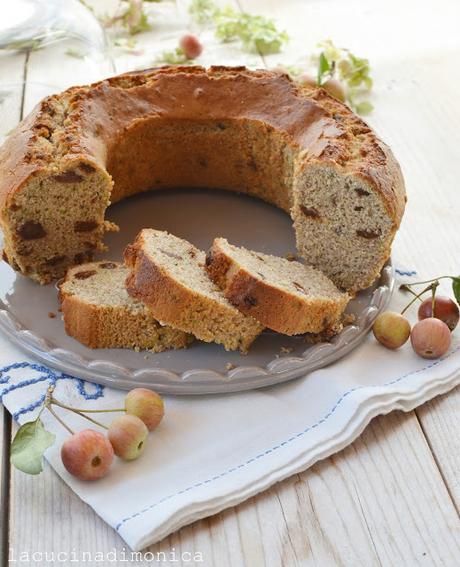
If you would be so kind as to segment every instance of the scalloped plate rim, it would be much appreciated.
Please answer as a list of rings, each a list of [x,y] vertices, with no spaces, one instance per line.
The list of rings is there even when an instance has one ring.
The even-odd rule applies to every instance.
[[[300,356],[274,358],[265,366],[240,366],[223,373],[211,369],[199,368],[192,368],[179,373],[163,368],[150,368],[132,369],[124,367],[107,359],[90,360],[72,351],[50,345],[45,339],[23,327],[9,311],[4,303],[0,301],[0,329],[16,344],[42,362],[54,368],[100,384],[123,389],[129,389],[136,386],[151,387],[164,394],[200,395],[230,393],[258,388],[266,387],[298,378],[338,360],[355,348],[362,342],[379,312],[387,305],[394,287],[394,270],[390,259],[382,270],[378,285],[356,323],[347,327],[329,343],[319,343],[308,349]],[[314,357],[325,344],[329,346],[324,356]],[[96,368],[106,366],[105,370]],[[352,336],[344,342],[348,335]]]

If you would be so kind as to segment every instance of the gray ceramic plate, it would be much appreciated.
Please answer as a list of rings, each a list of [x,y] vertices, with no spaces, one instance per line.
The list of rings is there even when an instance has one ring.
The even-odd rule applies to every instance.
[[[179,394],[203,394],[232,392],[268,386],[296,378],[338,360],[359,345],[369,330],[375,317],[385,306],[392,292],[393,276],[391,263],[385,267],[377,284],[359,294],[349,305],[348,312],[356,315],[356,323],[345,328],[332,342],[310,345],[301,336],[289,337],[266,331],[257,339],[247,356],[226,352],[221,346],[196,342],[188,349],[156,354],[118,349],[90,350],[66,335],[58,310],[57,292],[54,285],[40,286],[17,274],[4,262],[0,262],[0,327],[14,343],[47,365],[94,382],[125,389],[137,386],[151,387],[162,393]],[[148,226],[167,230],[192,242],[203,249],[207,248],[215,236],[224,236],[231,242],[261,251],[282,255],[295,251],[294,234],[289,216],[272,206],[252,198],[223,191],[184,189],[142,194],[111,207],[107,216],[121,227],[120,232],[106,237],[111,251],[104,257],[120,259],[124,246],[132,240],[140,229]],[[48,312],[59,314],[56,318],[49,318]]]

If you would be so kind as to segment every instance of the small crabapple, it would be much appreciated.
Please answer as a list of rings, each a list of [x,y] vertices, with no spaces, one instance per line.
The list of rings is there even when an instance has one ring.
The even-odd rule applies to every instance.
[[[142,420],[150,431],[151,431],[157,427],[161,421],[164,415],[164,404],[162,398],[154,391],[144,388],[135,388],[128,393],[125,399],[125,407],[127,414],[136,416]]]
[[[435,295],[434,317],[446,323],[446,324],[452,332],[457,325],[460,317],[459,308],[453,300],[447,297]],[[427,318],[433,317],[432,310],[432,299],[430,298],[423,301],[420,305],[418,311],[418,317],[420,321]]]
[[[144,449],[146,440],[148,433],[148,429],[142,420],[135,416],[131,415],[122,415],[114,420],[109,427],[108,436],[110,442],[116,455],[124,460],[133,460],[139,457],[142,453]]]
[[[61,457],[64,465],[68,472],[81,480],[96,480],[106,475],[112,463],[114,455],[114,451],[110,442],[102,433],[91,429],[86,429],[75,433],[63,443],[61,450]]]
[[[411,343],[414,350],[419,356],[429,359],[435,359],[444,355],[449,349],[451,342],[451,333],[449,327],[442,321],[436,318],[430,317],[417,322],[414,326],[411,333]]]
[[[317,87],[318,86],[316,78],[306,73],[303,73],[297,77],[297,82],[301,84],[302,85],[313,87]]]
[[[282,65],[276,65],[276,66],[271,68],[270,70],[273,72],[278,73],[289,74],[289,71]]]
[[[328,94],[342,102],[345,102],[346,96],[344,87],[341,82],[333,78],[331,78],[321,85],[323,89],[325,89]]]
[[[410,335],[411,329],[409,322],[404,316],[396,312],[387,311],[380,314],[376,319],[373,325],[373,332],[376,339],[387,348],[392,349],[396,349],[402,346],[408,339]]]
[[[196,36],[190,34],[186,34],[180,39],[179,46],[183,51],[187,59],[194,59],[200,56],[203,50],[203,46],[202,45]]]

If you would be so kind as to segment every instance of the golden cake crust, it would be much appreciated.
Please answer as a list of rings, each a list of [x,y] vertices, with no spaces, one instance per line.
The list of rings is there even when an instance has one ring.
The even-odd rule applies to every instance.
[[[257,155],[245,155],[242,163],[216,176],[216,171],[223,171],[222,163],[208,168],[207,157],[194,156],[200,167],[188,163],[186,151],[177,158],[184,167],[166,159],[165,164],[172,172],[165,181],[163,172],[152,171],[147,152],[142,156],[142,139],[169,134],[172,123],[197,129],[203,121],[214,121],[217,130],[235,126],[239,132],[246,132],[248,123],[257,125],[257,147],[264,147],[260,137],[274,133],[285,163],[296,160],[296,172],[314,164],[326,165],[344,175],[359,179],[372,188],[382,201],[391,227],[384,236],[390,244],[404,212],[405,192],[401,171],[392,153],[370,128],[345,105],[330,97],[324,90],[298,85],[285,74],[264,70],[250,71],[243,67],[178,67],[160,68],[125,74],[87,86],[75,87],[43,100],[13,132],[0,150],[0,223],[5,235],[5,256],[13,267],[43,283],[61,275],[66,267],[91,256],[93,250],[102,248],[103,232],[112,228],[103,223],[103,215],[109,199],[113,202],[145,189],[185,184],[189,186],[213,186],[217,183],[232,190],[243,190],[248,179],[248,192],[263,198],[288,211],[293,207],[295,178],[286,180],[286,187],[268,187],[271,176],[263,177],[263,166],[272,159],[257,149]],[[40,183],[80,184],[95,171],[103,194],[94,223],[96,231],[90,247],[84,248],[82,239],[68,244],[68,250],[62,251],[51,241],[54,221],[45,219],[43,242],[49,241],[49,250],[41,253],[32,241],[25,248],[21,239],[21,226],[14,214],[20,194],[34,179]],[[382,246],[376,266],[364,279],[375,277],[389,253],[389,245]],[[213,147],[213,141],[203,142],[203,151]],[[54,266],[55,258],[62,256],[61,265]],[[157,136],[149,130],[154,126],[160,129]],[[369,282],[356,282],[356,289]]]
[[[255,318],[266,327],[283,334],[292,335],[308,333],[327,333],[332,334],[341,328],[341,317],[350,297],[346,294],[339,292],[325,276],[307,267],[301,283],[297,283],[296,275],[292,280],[296,290],[290,290],[276,282],[267,271],[263,273],[265,265],[269,265],[272,257],[251,251],[246,251],[256,259],[262,260],[257,268],[238,256],[238,249],[229,245],[225,239],[216,238],[206,257],[206,268],[209,276],[223,291],[226,298],[242,312]],[[282,269],[287,275],[294,264],[280,257],[273,268],[278,277]],[[319,278],[323,289],[319,296],[307,290],[313,278]],[[284,261],[284,266],[279,266]]]
[[[156,233],[174,241],[168,247],[167,256],[175,256],[175,252],[169,252],[180,239],[171,235],[150,229],[143,229],[134,242],[125,249],[124,258],[126,266],[131,270],[126,281],[126,289],[131,296],[142,301],[157,319],[173,327],[192,334],[206,342],[215,342],[223,345],[226,350],[239,350],[246,353],[250,346],[263,330],[263,326],[254,319],[241,313],[225,300],[220,292],[222,299],[211,296],[200,288],[200,282],[191,280],[187,285],[176,277],[174,271],[161,263],[149,243],[149,233]],[[193,260],[205,276],[205,254],[185,241],[181,240],[192,254]],[[185,257],[177,250],[177,261],[183,266]]]
[[[99,165],[106,166],[107,158],[123,130],[134,121],[148,120],[152,114],[178,118],[200,117],[248,119],[259,120],[282,132],[308,153],[308,158],[331,162],[347,168],[369,180],[383,196],[389,212],[398,226],[402,216],[406,199],[400,168],[387,145],[380,141],[372,130],[346,106],[327,94],[323,89],[297,85],[286,74],[264,70],[250,71],[243,67],[185,67],[175,66],[128,73],[87,86],[73,87],[62,93],[44,99],[12,133],[0,151],[0,208],[4,207],[10,194],[16,192],[22,183],[33,173],[42,169],[60,171],[60,162],[86,157],[90,166],[94,159]],[[234,97],[229,104],[228,93],[236,87],[242,97]],[[187,92],[193,94],[187,105],[181,102]],[[60,127],[66,129],[51,141],[55,129]],[[168,97],[162,94],[167,87]],[[149,92],[148,98],[144,95],[146,88]]]
[[[145,306],[127,296],[124,286],[127,270],[122,264],[105,260],[86,264],[71,268],[60,285],[59,295],[66,333],[90,348],[125,348],[148,349],[154,352],[160,352],[170,349],[186,348],[193,340],[193,336],[166,326],[160,325]]]

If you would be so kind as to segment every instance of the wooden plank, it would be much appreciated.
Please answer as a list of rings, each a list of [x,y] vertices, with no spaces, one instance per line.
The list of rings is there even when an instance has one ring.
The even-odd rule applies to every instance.
[[[26,55],[22,53],[3,53],[1,57],[0,74],[0,142],[18,122],[21,116],[23,93],[23,82],[26,68],[25,64]],[[11,433],[11,416],[0,403],[0,526],[0,564],[7,564],[8,546],[9,500],[10,467],[9,462],[9,452]]]
[[[441,477],[413,413],[394,412],[390,416],[375,419],[358,441],[337,456],[331,458],[331,464],[339,468],[333,476],[344,479],[343,489],[331,491],[333,499],[330,504],[338,510],[350,508],[341,499],[347,489],[347,498],[353,499],[353,507],[362,517],[380,564],[385,565],[418,565],[424,562],[428,565],[454,565],[459,555],[460,535],[460,522]]]
[[[11,553],[15,554],[41,551],[70,553],[73,549],[86,551],[94,555],[99,551],[107,553],[115,548],[120,555],[126,547],[120,537],[109,527],[58,478],[46,463],[44,472],[37,477],[31,477],[12,470],[10,508],[11,520],[9,531]],[[185,528],[154,547],[151,552],[168,558],[166,565],[177,565],[173,550],[180,550],[185,553],[187,565],[195,564],[187,561],[188,554],[201,549],[204,555],[216,559],[208,565],[238,565],[242,556],[239,546],[226,546],[227,530],[217,517]],[[185,29],[187,18],[187,3],[179,1],[175,3],[165,3],[154,6],[158,14],[153,32],[138,36],[139,49],[145,49],[144,55],[138,57],[118,50],[117,71],[122,72],[142,66],[151,66],[163,50],[174,49]],[[74,74],[72,63],[79,63],[68,58],[69,66],[56,67],[55,50],[31,52],[28,68],[28,84],[25,94],[24,106],[25,112],[30,111],[40,98],[75,82],[87,82]],[[237,47],[222,46],[211,34],[205,31],[207,49],[203,59],[204,65],[217,64],[239,65],[248,59]],[[253,66],[262,66],[261,58],[254,54],[249,59],[254,62]],[[201,529],[201,525],[210,525],[209,532]],[[110,565],[127,565],[121,560]],[[57,67],[59,71],[53,80],[53,70]],[[43,69],[47,70],[45,82],[43,78]],[[147,561],[136,565],[152,564]],[[219,544],[216,549],[214,538]],[[220,554],[222,547],[227,551]]]
[[[300,566],[343,565],[363,566],[394,565],[455,565],[460,553],[460,521],[414,414],[395,412],[387,416],[376,418],[357,441],[343,451],[234,508],[186,527],[145,551],[155,555],[159,553],[166,557],[164,565],[178,565],[174,558],[203,556],[203,562],[197,561],[197,565],[230,567],[234,565]],[[116,551],[119,560],[109,564],[125,566],[121,558],[126,545],[88,506],[82,503],[46,465],[44,474],[32,478],[17,472],[13,472],[12,508],[10,534],[11,545],[15,552],[39,550],[70,552],[74,549],[90,553]],[[145,560],[135,564],[148,565],[148,554]],[[188,565],[195,563],[182,560]]]
[[[409,266],[413,258],[417,258],[417,269],[420,273],[431,277],[443,274],[458,274],[458,258],[460,251],[457,227],[457,221],[460,215],[460,207],[457,197],[457,180],[460,173],[460,163],[454,159],[448,166],[444,156],[445,167],[441,165],[439,151],[427,162],[425,156],[429,150],[431,137],[438,140],[438,147],[442,147],[444,136],[454,148],[460,144],[460,133],[453,126],[454,105],[460,94],[460,84],[456,82],[450,83],[447,73],[448,62],[447,58],[437,61],[434,77],[431,72],[429,92],[433,93],[431,97],[424,97],[424,104],[418,106],[421,110],[415,119],[425,126],[422,131],[417,129],[416,135],[411,137],[412,128],[404,126],[398,134],[398,145],[411,144],[411,159],[405,167],[409,180],[415,176],[415,170],[422,168],[426,174],[424,182],[416,184],[418,196],[409,201],[408,214],[403,226],[404,233],[398,241],[398,253]],[[460,484],[458,473],[460,466],[460,391],[458,387],[455,391],[434,400],[415,410],[429,445],[456,507],[460,511]],[[442,294],[453,296],[449,287],[443,282]],[[420,78],[422,93],[428,90],[425,79]],[[443,113],[438,112],[438,100],[442,100]],[[404,71],[408,73],[411,66],[409,61]],[[460,56],[459,48],[454,56]]]
[[[427,565],[454,564],[459,552],[460,523],[413,415],[396,412],[388,416],[376,418],[356,442],[340,453],[275,487],[255,501],[261,520],[263,547],[267,563],[276,565],[418,565],[426,561]],[[273,495],[278,499],[281,513],[277,513]]]
[[[416,413],[436,462],[458,511],[460,514],[460,479],[459,475],[460,467],[460,387],[457,387],[454,391],[434,399],[417,409]]]
[[[349,565],[438,564],[453,565],[460,552],[458,545],[458,518],[435,462],[413,412],[407,415],[395,414],[375,420],[358,441],[344,451],[241,505],[182,529],[147,551],[166,554],[165,565],[183,564],[173,560],[171,553],[180,558],[183,553],[203,553],[203,565]],[[46,466],[44,474],[33,478],[14,472],[12,482],[10,539],[12,548],[17,551],[45,550],[70,552],[74,549],[91,552],[116,550],[119,555],[126,546],[119,537],[70,491],[64,483]],[[224,53],[207,44],[206,64],[223,62]],[[406,258],[413,258],[412,241],[408,240]],[[38,57],[32,64],[33,72],[39,77]],[[261,12],[260,4],[252,2],[251,10]],[[290,19],[299,16],[296,3]],[[226,63],[237,62],[229,54]],[[275,3],[280,8],[286,9],[286,4]],[[110,565],[126,565],[120,560]],[[170,42],[176,44],[177,33]],[[152,564],[146,561],[135,564]]]
[[[9,524],[8,520],[9,512],[9,485],[10,481],[9,450],[11,430],[11,418],[8,412],[0,404],[0,564],[7,564],[6,560],[8,553],[8,532]]]
[[[25,53],[0,53],[0,141],[16,126],[19,121],[21,116],[24,85],[26,70],[25,63],[27,56]]]
[[[377,78],[375,90],[375,112],[367,118],[401,159],[409,197],[408,205],[401,229],[395,241],[394,257],[405,265],[416,269],[424,278],[444,274],[457,274],[460,249],[457,226],[460,213],[458,198],[458,179],[460,175],[460,162],[452,156],[449,160],[450,149],[460,146],[460,131],[456,128],[460,87],[460,82],[451,80],[450,67],[452,59],[460,57],[460,41],[449,46],[450,56],[442,47],[445,37],[449,37],[449,30],[441,35],[426,35],[420,22],[436,18],[429,6],[417,4],[418,26],[407,26],[406,45],[410,53],[390,57],[388,50],[393,48],[385,42],[385,54],[368,52],[368,48],[377,42],[367,40],[368,33],[376,33],[372,27],[361,25],[359,13],[348,28],[341,25],[342,18],[338,12],[328,23],[327,33],[321,25],[321,19],[315,20],[317,4],[293,0],[287,6],[274,0],[265,0],[264,11],[277,19],[280,27],[287,26],[292,39],[285,53],[267,58],[268,64],[305,62],[308,52],[320,38],[330,37],[338,44],[351,47],[370,59]],[[460,466],[460,445],[459,437],[460,391],[454,392],[415,410],[423,430],[456,506],[460,510],[460,483],[457,472]],[[365,16],[375,21],[377,12],[395,10],[402,22],[413,13],[410,0],[398,8],[392,0],[387,3],[368,5]],[[261,0],[239,0],[244,9],[256,12],[261,9]],[[438,11],[439,17],[446,22],[446,13],[459,9],[451,2],[443,0],[443,10]],[[355,9],[349,3],[344,3],[337,9],[344,12]],[[448,286],[443,283],[442,294],[453,295]],[[398,113],[398,125],[392,118],[395,108],[401,109]],[[403,112],[409,105],[413,112]],[[379,29],[386,30],[382,24]]]

